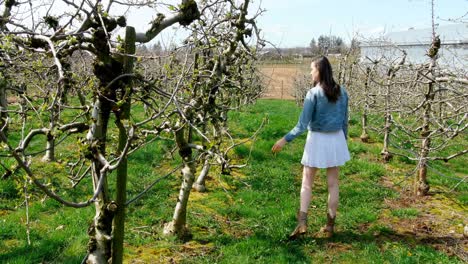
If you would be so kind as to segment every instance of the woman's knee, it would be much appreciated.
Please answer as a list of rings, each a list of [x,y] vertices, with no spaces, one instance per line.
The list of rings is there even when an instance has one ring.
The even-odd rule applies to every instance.
[[[304,166],[303,172],[303,176],[312,177],[314,177],[318,169],[319,168],[311,167]]]
[[[339,173],[339,167],[337,166],[335,167],[331,167],[327,168],[327,175],[338,175]]]
[[[332,171],[327,170],[327,180],[328,188],[331,189],[337,189],[339,184],[338,171],[336,170],[330,170]]]

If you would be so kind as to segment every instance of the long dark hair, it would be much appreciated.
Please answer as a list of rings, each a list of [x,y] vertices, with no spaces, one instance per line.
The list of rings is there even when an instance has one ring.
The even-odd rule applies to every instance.
[[[331,65],[329,61],[325,56],[321,56],[320,58],[316,59],[313,63],[319,73],[319,81],[320,85],[324,91],[327,98],[330,102],[335,103],[338,99],[341,93],[340,85],[337,84],[333,78],[333,74]]]

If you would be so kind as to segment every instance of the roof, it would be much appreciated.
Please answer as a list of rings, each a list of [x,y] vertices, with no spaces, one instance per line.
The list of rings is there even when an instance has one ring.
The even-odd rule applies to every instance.
[[[405,31],[393,32],[389,33],[382,38],[362,42],[361,47],[385,46],[390,45],[404,46],[425,45],[430,45],[432,38],[432,28],[420,29],[415,29],[411,28]],[[436,26],[436,34],[440,36],[441,42],[443,45],[468,44],[468,24],[452,24],[450,25]]]

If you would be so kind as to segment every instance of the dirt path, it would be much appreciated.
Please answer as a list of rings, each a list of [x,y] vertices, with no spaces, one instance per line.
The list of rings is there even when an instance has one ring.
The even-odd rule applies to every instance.
[[[294,100],[293,91],[293,86],[294,80],[296,76],[300,76],[308,73],[308,65],[304,64],[264,64],[266,65],[261,65],[260,70],[262,74],[263,83],[267,89],[262,97],[263,98],[282,99]]]

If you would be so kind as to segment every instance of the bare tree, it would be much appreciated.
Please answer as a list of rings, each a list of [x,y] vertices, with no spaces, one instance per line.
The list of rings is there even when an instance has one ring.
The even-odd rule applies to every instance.
[[[57,16],[52,13],[56,3],[26,4],[7,1],[0,20],[1,34],[8,37],[17,48],[34,58],[23,62],[27,65],[40,58],[44,63],[44,82],[21,96],[24,102],[18,111],[2,104],[2,112],[14,113],[23,117],[18,119],[5,118],[0,137],[8,148],[4,155],[17,161],[19,167],[25,171],[33,183],[50,197],[67,206],[79,208],[94,204],[97,212],[88,231],[89,237],[87,263],[122,263],[125,207],[140,196],[127,200],[126,193],[128,156],[157,137],[169,134],[177,144],[183,163],[184,182],[181,187],[180,196],[174,217],[175,234],[185,227],[186,207],[198,159],[210,155],[217,158],[223,166],[229,167],[228,160],[221,149],[222,137],[227,135],[227,112],[256,99],[260,93],[258,86],[249,83],[256,77],[253,62],[259,44],[249,44],[248,38],[259,40],[255,17],[247,18],[248,0],[241,2],[222,0],[205,1],[201,7],[193,0],[181,0],[179,5],[171,7],[172,15],[158,13],[147,32],[139,33],[127,25],[124,17],[111,16],[111,6],[125,4],[111,1],[105,6],[100,2],[64,2],[70,12]],[[75,134],[81,135],[76,151],[70,154],[69,177],[75,187],[86,177],[91,177],[94,193],[83,202],[70,201],[56,193],[40,180],[33,168],[37,154],[45,152],[47,159],[52,160],[56,149],[65,140]],[[147,43],[168,27],[177,23],[188,28],[195,20],[200,21],[192,27],[193,35],[185,44],[165,54],[158,54],[150,68],[135,63],[135,43]],[[5,129],[7,122],[23,122],[14,126],[22,128],[22,132],[11,131],[22,136],[18,144],[7,137]],[[26,152],[39,135],[46,136],[49,143],[44,150],[34,153]],[[25,10],[31,14],[32,24],[20,17],[12,16],[14,9]],[[116,191],[113,195],[108,188],[108,178],[114,170],[116,175]],[[148,109],[145,117],[132,113],[133,106],[142,104]],[[119,27],[126,27],[125,38],[115,40],[114,35]],[[26,121],[35,115],[41,116],[39,122],[30,124]],[[45,8],[46,15],[40,18],[34,15]],[[42,115],[48,115],[48,123],[42,122]],[[205,140],[199,144],[193,137],[200,137]],[[1,51],[2,62],[9,58]],[[109,135],[116,132],[118,136],[115,140]],[[19,75],[11,75],[13,84]],[[109,124],[113,115],[115,126]],[[140,4],[155,4],[149,1]],[[209,129],[202,129],[209,123]]]
[[[65,3],[76,12],[59,19],[49,15],[30,24],[11,16],[13,8],[25,8],[30,10],[32,14],[43,6],[30,5],[28,9],[24,4],[7,1],[2,18],[2,34],[10,36],[17,45],[30,52],[48,55],[53,61],[58,84],[52,93],[49,107],[50,123],[46,128],[31,130],[15,149],[2,131],[2,141],[8,145],[11,155],[27,173],[34,183],[51,197],[68,206],[81,207],[95,203],[96,215],[93,223],[89,230],[90,238],[88,249],[88,263],[106,263],[112,258],[115,263],[121,262],[122,248],[121,241],[112,240],[113,230],[123,230],[124,203],[126,196],[117,195],[117,200],[121,203],[114,202],[107,187],[107,175],[114,170],[118,170],[118,189],[125,191],[126,180],[123,175],[126,174],[125,162],[135,130],[132,126],[125,127],[122,123],[122,118],[125,119],[124,110],[129,108],[130,89],[126,89],[132,75],[130,63],[124,63],[128,56],[115,52],[110,33],[119,25],[126,26],[124,17],[112,18],[103,13],[110,9],[112,0],[105,11],[99,2],[77,5],[71,1]],[[53,158],[55,130],[71,133],[88,132],[83,144],[83,157],[90,161],[94,193],[91,199],[80,203],[67,201],[49,189],[37,179],[24,152],[35,136],[44,134],[48,136],[47,159]],[[75,50],[85,50],[94,55],[94,75],[99,83],[94,91],[94,100],[90,126],[82,122],[76,122],[59,126],[60,112],[64,107],[66,94],[69,87],[69,67],[64,65],[66,58],[71,56]],[[159,17],[145,34],[134,34],[133,41],[148,42],[164,29],[176,22],[186,26],[199,17],[199,12],[195,2],[183,0],[175,16],[167,18]],[[116,115],[121,139],[118,156],[114,161],[107,161],[106,147],[109,117],[112,112]],[[79,26],[75,26],[78,16],[86,18]],[[114,213],[120,214],[119,222],[113,224]],[[132,40],[127,40],[127,44],[131,45]],[[112,241],[116,249],[112,251]],[[131,35],[127,32],[127,38]]]
[[[204,178],[208,172],[210,165],[208,160],[213,157],[221,163],[222,171],[229,168],[228,160],[222,150],[223,135],[227,132],[227,112],[254,100],[261,94],[260,86],[250,81],[256,76],[255,68],[252,67],[251,61],[255,58],[254,54],[260,44],[256,42],[252,45],[247,45],[247,39],[258,33],[254,18],[247,18],[247,12],[250,1],[244,0],[238,5],[232,2],[218,2],[216,6],[212,5],[214,11],[207,16],[202,16],[203,24],[193,26],[193,33],[188,40],[194,57],[191,67],[200,74],[194,74],[189,83],[190,90],[186,92],[187,102],[186,106],[179,109],[182,118],[176,123],[175,136],[179,152],[184,162],[182,170],[183,180],[172,221],[167,224],[164,232],[182,237],[186,234],[187,230],[185,226],[188,199],[195,180],[196,169],[194,160],[200,159],[204,167],[197,183],[199,189],[204,188]],[[197,158],[193,157],[189,148],[194,148],[200,152]],[[194,142],[194,135],[201,137],[201,145]],[[183,124],[190,126],[184,129]]]
[[[362,107],[360,102],[353,102],[352,107],[357,111],[362,111],[363,131],[361,137],[368,138],[368,128],[384,134],[383,140],[384,146],[382,152],[384,158],[389,155],[398,155],[417,162],[417,173],[414,185],[414,191],[416,195],[426,195],[429,190],[429,184],[427,180],[427,171],[431,169],[430,161],[439,160],[447,161],[468,153],[465,145],[454,147],[454,139],[467,129],[467,114],[466,87],[467,81],[465,73],[457,71],[456,67],[442,68],[437,64],[437,53],[441,46],[439,38],[435,36],[427,54],[431,62],[417,65],[404,63],[404,57],[371,61],[370,65],[360,65],[359,77],[365,82],[357,86],[350,86],[350,95],[359,98],[366,98]],[[373,119],[369,120],[370,115]]]

